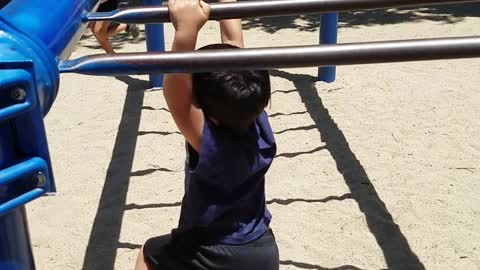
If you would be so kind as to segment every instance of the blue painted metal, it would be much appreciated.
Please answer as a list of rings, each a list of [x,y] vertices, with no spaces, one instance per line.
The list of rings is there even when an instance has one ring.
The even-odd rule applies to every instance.
[[[56,96],[58,87],[58,75],[56,59],[64,59],[68,58],[86,26],[82,24],[82,15],[96,7],[99,0],[82,0],[68,1],[46,0],[15,0],[0,10],[0,27],[9,37],[16,49],[20,50],[26,55],[35,55],[34,62],[38,65],[35,65],[36,73],[41,75],[37,77],[37,86],[43,115],[46,115],[49,109],[52,105]],[[49,15],[47,19],[45,13]]]
[[[86,25],[82,24],[82,15],[97,8],[100,0],[71,0],[67,1],[49,0],[13,0],[0,10],[0,212],[0,270],[31,270],[35,269],[30,243],[24,204],[46,193],[55,192],[50,160],[43,119],[51,107],[57,94],[59,82],[58,60],[68,58]],[[25,91],[25,98],[11,98],[12,91],[19,88]],[[43,173],[39,179],[38,172]]]
[[[53,55],[63,59],[68,58],[70,50],[74,48],[84,29],[85,25],[82,25],[82,16],[97,7],[99,0],[71,0],[67,1],[49,0],[14,0],[0,11],[0,15],[4,21],[15,27],[18,30],[29,35],[30,37],[34,37],[49,49]]]
[[[4,215],[0,215],[0,270],[34,270],[34,264],[30,242],[24,206],[20,206]],[[0,168],[8,167],[15,163],[16,157],[15,146],[12,142],[15,135],[8,120],[0,123]],[[17,188],[21,186],[21,182],[14,186],[8,185],[0,185],[0,202],[17,193]],[[0,78],[2,78],[1,73]]]
[[[2,140],[0,144],[0,159],[5,166],[0,166],[0,183],[3,183],[4,170],[13,165],[18,164],[29,158],[38,157],[45,161],[46,168],[44,173],[48,181],[45,191],[49,193],[55,192],[55,187],[51,170],[51,166],[42,113],[40,106],[37,89],[35,84],[33,62],[15,50],[4,49],[0,58],[0,101],[0,125],[4,127],[0,136],[4,137],[4,133],[8,131],[15,135],[8,141]],[[18,88],[24,89],[26,96],[24,101],[16,101],[11,98],[12,90]],[[14,151],[13,156],[7,156],[3,153],[6,145],[12,146]],[[7,40],[0,38],[0,49],[4,43]],[[15,58],[19,61],[6,61],[5,59],[11,59]],[[3,202],[0,196],[0,204]]]
[[[35,269],[31,247],[27,221],[25,213],[25,207],[22,206],[0,217],[0,270],[31,270]]]
[[[158,24],[146,24],[145,27],[147,42],[147,52],[164,52],[165,48],[164,25],[160,23]],[[149,75],[150,83],[151,88],[159,88],[163,87],[163,74],[151,74]],[[162,5],[163,0],[144,0],[145,5],[153,6],[154,5]]]
[[[338,13],[328,13],[320,15],[320,44],[337,44],[338,24]],[[335,81],[336,73],[336,66],[329,66],[327,67],[319,67],[318,72],[318,76],[319,80],[325,82],[330,83]]]
[[[0,186],[5,186],[10,183],[13,188],[13,182],[18,181],[22,181],[26,182],[21,185],[20,192],[23,192],[23,189],[27,189],[27,191],[20,194],[15,194],[19,192],[10,192],[1,197],[7,198],[5,202],[0,201],[0,216],[19,206],[23,205],[43,195],[48,189],[50,181],[46,181],[46,176],[48,169],[48,165],[46,161],[38,157],[34,157],[0,171]],[[42,177],[44,176],[45,182],[39,182],[38,173]],[[28,187],[34,187],[29,191]],[[9,197],[13,197],[10,200]]]

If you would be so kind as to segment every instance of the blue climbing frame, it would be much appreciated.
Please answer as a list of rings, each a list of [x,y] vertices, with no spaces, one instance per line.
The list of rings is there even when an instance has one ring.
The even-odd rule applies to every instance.
[[[85,26],[81,21],[83,13],[94,10],[98,5],[98,0],[59,1],[55,0],[25,0],[21,1],[12,1],[0,10],[0,178],[0,270],[28,270],[35,269],[24,206],[28,202],[45,194],[55,192],[55,188],[43,120],[54,101],[58,90],[59,74],[56,60],[67,58],[80,37]]]
[[[338,28],[338,20],[339,16],[338,13],[328,13],[320,15],[320,39],[319,37],[320,44],[337,44]],[[156,24],[146,24],[145,28],[147,41],[147,52],[161,52],[165,51],[165,46],[164,27],[162,23]],[[318,80],[329,83],[335,82],[336,76],[336,66],[329,66],[327,67],[318,67]],[[159,88],[163,86],[163,74],[152,74],[150,77],[150,84],[152,88]],[[163,0],[144,0],[145,5],[149,6],[162,5]]]
[[[320,15],[320,44],[337,44],[338,26],[338,13],[329,13]],[[318,72],[318,80],[323,81],[329,83],[334,82],[336,77],[336,66],[329,66],[327,67],[319,67]]]
[[[156,24],[146,24],[145,26],[147,49],[148,52],[161,52],[165,51],[164,27],[162,23],[158,23]],[[163,74],[149,74],[150,84],[151,88],[159,88],[163,87]],[[145,5],[149,6],[162,5],[163,0],[144,0]]]

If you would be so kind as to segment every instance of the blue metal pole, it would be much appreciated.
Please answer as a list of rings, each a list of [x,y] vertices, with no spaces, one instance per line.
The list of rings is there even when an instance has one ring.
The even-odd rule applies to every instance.
[[[165,47],[164,28],[163,24],[159,23],[160,24],[146,24],[145,27],[146,34],[147,52],[165,52]],[[152,88],[159,88],[163,87],[163,74],[151,74],[149,76],[150,80],[150,84]],[[155,5],[162,5],[163,0],[144,0],[145,4],[150,6]]]
[[[337,44],[338,22],[338,13],[329,13],[320,15],[320,44]],[[318,72],[318,77],[319,81],[323,81],[329,83],[334,82],[336,75],[336,66],[329,66],[327,67],[319,67]]]
[[[25,208],[22,206],[10,211],[4,215],[0,215],[0,270],[31,270],[35,269],[30,242],[28,227],[25,215]],[[13,160],[17,159],[12,141],[14,137],[8,122],[4,122],[0,124],[0,145],[1,149],[0,158],[0,170],[13,164]],[[10,190],[4,186],[0,186],[0,204],[5,201],[11,199],[12,195]]]
[[[34,270],[35,268],[30,242],[28,227],[25,212],[25,207],[21,206],[0,217],[0,269],[5,270]]]

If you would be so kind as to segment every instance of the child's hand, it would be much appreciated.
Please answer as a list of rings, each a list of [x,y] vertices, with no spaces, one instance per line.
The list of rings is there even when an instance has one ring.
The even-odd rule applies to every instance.
[[[168,3],[170,19],[177,33],[178,32],[184,32],[197,34],[198,32],[208,20],[210,11],[210,6],[202,0],[169,0]]]

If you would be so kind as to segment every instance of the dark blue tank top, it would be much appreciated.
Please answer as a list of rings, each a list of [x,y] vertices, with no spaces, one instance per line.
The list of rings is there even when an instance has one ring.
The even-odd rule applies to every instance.
[[[269,168],[276,153],[276,146],[271,128],[269,124],[267,114],[263,111],[245,134],[238,134],[229,129],[217,126],[206,117],[205,121],[199,156],[193,148],[188,147],[188,165],[186,170],[185,187],[185,194],[183,198],[179,226],[175,233],[193,233],[204,240],[228,244],[243,244],[257,239],[262,236],[269,226],[271,216],[266,206],[265,195],[265,175]]]

